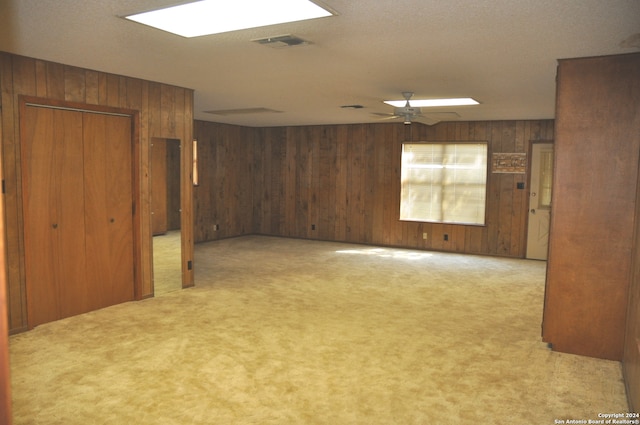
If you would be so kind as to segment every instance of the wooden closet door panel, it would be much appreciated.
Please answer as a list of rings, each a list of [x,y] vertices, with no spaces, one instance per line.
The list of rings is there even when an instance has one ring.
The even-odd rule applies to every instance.
[[[85,219],[84,212],[85,200],[82,188],[82,184],[84,177],[82,172],[83,156],[82,127],[82,114],[75,111],[53,110],[54,116],[55,142],[60,144],[61,149],[57,151],[57,165],[60,175],[60,183],[57,194],[59,215],[58,224],[59,239],[55,254],[59,265],[60,318],[68,317],[86,312],[89,304],[90,290],[87,285],[85,257]]]
[[[113,116],[104,116],[109,123],[107,127],[106,138],[109,148],[106,162],[110,165],[107,170],[107,180],[113,183],[107,186],[107,197],[109,201],[110,253],[112,272],[112,285],[109,289],[110,298],[107,298],[109,305],[134,300],[134,271],[133,204],[132,124],[131,117]]]
[[[86,229],[87,275],[95,292],[93,300],[98,303],[95,309],[127,301],[134,300],[134,274],[132,192],[132,152],[131,133],[132,125],[130,117],[87,113],[84,116],[84,139],[85,151],[84,156]]]
[[[25,268],[27,291],[27,307],[30,327],[74,314],[83,309],[85,276],[84,251],[84,205],[82,189],[82,115],[76,112],[27,106],[22,118],[22,173],[24,203],[23,207],[25,240]]]
[[[60,314],[58,293],[57,262],[52,254],[56,246],[57,234],[51,226],[57,221],[56,187],[60,185],[59,176],[56,170],[55,152],[53,140],[53,116],[52,111],[39,108],[27,107],[22,117],[22,157],[23,205],[25,248],[25,264],[28,316],[30,326],[36,325],[58,319]]]

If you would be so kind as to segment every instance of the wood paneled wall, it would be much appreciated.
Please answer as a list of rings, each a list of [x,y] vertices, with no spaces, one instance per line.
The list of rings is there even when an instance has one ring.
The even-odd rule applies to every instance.
[[[525,248],[528,190],[517,189],[517,182],[526,183],[526,174],[489,174],[487,226],[447,225],[399,221],[400,159],[402,141],[456,141],[479,140],[489,142],[491,152],[527,153],[530,141],[553,140],[553,120],[534,121],[454,122],[434,125],[373,124],[279,127],[258,129],[195,121],[195,133],[199,143],[200,183],[195,195],[196,241],[202,241],[253,233],[259,234],[471,253],[517,257],[524,257]]]
[[[71,102],[136,110],[140,112],[139,144],[141,177],[140,181],[141,205],[137,206],[141,212],[142,269],[137,272],[141,274],[143,290],[139,297],[146,297],[152,295],[151,276],[152,271],[150,214],[149,203],[149,144],[152,137],[179,139],[183,141],[183,163],[187,170],[191,170],[191,144],[193,128],[193,90],[49,62],[0,52],[0,72],[2,139],[7,233],[8,301],[10,328],[13,332],[27,329],[22,212],[21,171],[19,121],[19,96],[25,95]],[[182,206],[187,225],[186,245],[183,249],[183,263],[192,259],[192,236],[191,201]],[[189,199],[192,195],[192,187],[189,178],[185,178],[182,187],[183,195]],[[193,282],[193,275],[191,270],[185,277],[186,283]]]
[[[257,140],[258,130],[254,128],[244,127],[200,121],[194,121],[194,137],[198,141],[199,185],[194,188],[194,226],[195,242],[201,242],[249,234],[253,233],[252,219],[253,201],[253,152],[259,144]]]
[[[181,228],[181,184],[181,157],[181,149],[178,141],[174,140],[168,140],[167,146],[167,220],[168,230],[176,230]]]
[[[405,141],[488,141],[490,152],[528,152],[530,140],[553,140],[553,120],[535,121],[455,122],[438,124],[430,127],[419,124],[371,124],[270,128],[262,129],[260,140],[254,152],[254,232],[262,234],[458,252],[517,257],[524,257],[528,198],[528,190],[517,189],[517,182],[526,183],[526,174],[489,174],[487,226],[450,225],[399,221],[400,164],[401,144]],[[443,240],[446,233],[449,241]]]

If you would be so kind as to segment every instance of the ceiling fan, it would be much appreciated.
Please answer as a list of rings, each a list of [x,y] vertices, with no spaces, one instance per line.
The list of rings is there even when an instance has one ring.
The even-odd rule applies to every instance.
[[[415,121],[417,121],[428,125],[432,125],[442,121],[445,116],[450,119],[456,119],[460,116],[454,112],[434,112],[427,115],[423,114],[422,109],[418,107],[411,106],[410,100],[413,96],[414,92],[402,92],[402,95],[406,101],[404,106],[394,107],[394,110],[392,114],[388,113],[373,113],[374,115],[383,116],[387,119],[395,119],[402,118],[404,123],[408,125]]]

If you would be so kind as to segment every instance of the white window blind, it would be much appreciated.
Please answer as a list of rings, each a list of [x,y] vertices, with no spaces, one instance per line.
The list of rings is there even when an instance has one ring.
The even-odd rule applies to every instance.
[[[488,147],[486,143],[404,143],[402,150],[401,191],[400,220],[449,223],[485,225],[486,187]]]

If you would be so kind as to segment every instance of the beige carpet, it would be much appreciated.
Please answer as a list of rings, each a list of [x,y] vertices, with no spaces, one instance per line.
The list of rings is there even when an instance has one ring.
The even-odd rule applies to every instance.
[[[625,412],[627,408],[619,363],[551,352],[539,339],[546,264],[539,262],[252,236],[196,245],[196,287],[139,302],[133,302],[48,324],[10,338],[15,424],[495,424],[553,424],[556,419],[597,419],[598,412]]]
[[[172,230],[164,234],[153,237],[153,253],[154,293],[156,297],[164,294],[182,289],[181,266],[181,234],[180,230]]]

